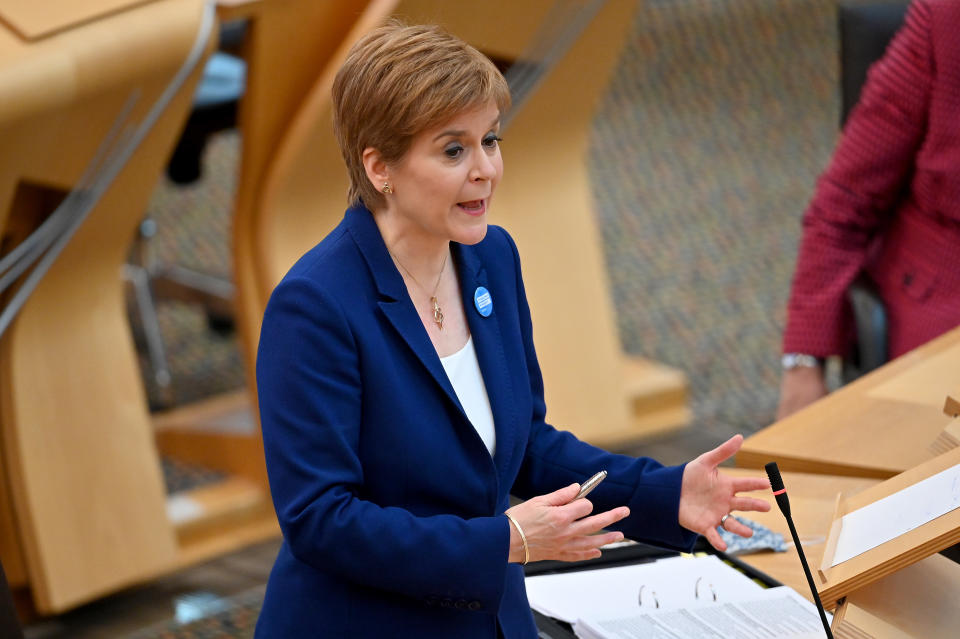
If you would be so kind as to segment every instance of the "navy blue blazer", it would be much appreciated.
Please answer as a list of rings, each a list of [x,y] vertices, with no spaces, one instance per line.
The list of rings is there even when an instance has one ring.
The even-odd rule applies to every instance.
[[[491,225],[484,240],[475,246],[451,245],[466,314],[495,421],[496,447],[493,458],[467,418],[368,209],[351,208],[336,229],[295,264],[273,292],[263,322],[257,362],[259,405],[270,485],[284,540],[270,578],[256,633],[257,639],[301,637],[443,637],[495,639],[498,623],[506,639],[537,637],[519,564],[508,564],[509,524],[504,514],[510,492],[524,499],[553,491],[606,469],[609,477],[590,495],[596,512],[627,504],[633,513],[619,526],[628,536],[671,548],[690,549],[696,536],[678,526],[678,505],[683,467],[664,467],[651,459],[612,455],[546,424],[542,382],[516,247],[505,230]],[[481,286],[490,290],[493,312],[486,318],[476,311],[473,292]]]

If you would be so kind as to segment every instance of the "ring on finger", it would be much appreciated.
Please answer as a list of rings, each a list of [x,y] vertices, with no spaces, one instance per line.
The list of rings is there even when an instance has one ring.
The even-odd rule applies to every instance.
[[[728,514],[723,515],[720,520],[720,526],[723,527],[725,523],[730,516],[729,512]]]

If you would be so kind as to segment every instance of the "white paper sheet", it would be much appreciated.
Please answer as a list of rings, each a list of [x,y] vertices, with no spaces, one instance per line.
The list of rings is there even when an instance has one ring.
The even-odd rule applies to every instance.
[[[832,563],[832,567],[844,562],[960,507],[960,464],[932,476],[842,517],[841,529]]]
[[[575,624],[575,630],[580,639],[769,639],[773,637],[788,639],[821,639],[824,635],[822,623],[815,606],[788,587],[779,587],[754,593],[752,597],[735,602],[672,610],[656,610],[619,617],[597,617],[582,619]],[[833,618],[828,614],[828,623]]]
[[[639,596],[640,587],[644,586],[643,606],[652,608],[659,602],[661,609],[691,607],[713,602],[714,591],[719,602],[739,600],[762,592],[763,588],[744,574],[712,555],[698,557],[674,557],[648,563],[619,567],[528,577],[526,583],[528,598],[533,608],[546,615],[572,623],[582,617],[603,617],[632,615],[641,611]],[[697,590],[697,579],[701,580]]]

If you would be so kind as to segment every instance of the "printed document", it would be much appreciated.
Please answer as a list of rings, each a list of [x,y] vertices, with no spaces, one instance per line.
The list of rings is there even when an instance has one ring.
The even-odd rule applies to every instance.
[[[822,623],[815,606],[787,586],[762,591],[739,601],[689,608],[651,610],[618,617],[594,617],[581,619],[574,626],[577,635],[582,639],[819,639],[824,636]]]
[[[960,507],[960,464],[920,481],[897,492],[843,516],[841,520],[841,528],[831,566],[835,566],[897,537],[953,510]]]
[[[625,566],[528,577],[525,583],[531,607],[544,614],[571,623],[581,618],[622,617],[635,614],[643,609],[685,608],[741,600],[763,592],[764,588],[740,571],[711,554],[699,557],[681,556]]]

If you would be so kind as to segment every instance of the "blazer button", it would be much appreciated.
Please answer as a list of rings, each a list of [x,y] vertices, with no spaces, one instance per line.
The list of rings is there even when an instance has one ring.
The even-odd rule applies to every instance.
[[[469,602],[468,607],[469,610],[476,611],[481,609],[481,603],[478,601],[474,600]]]

